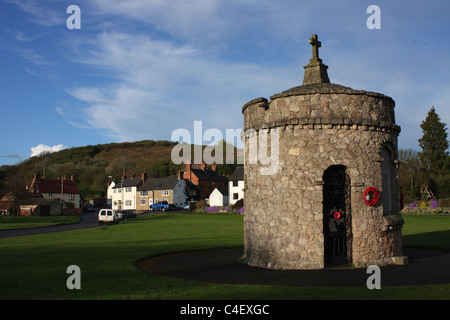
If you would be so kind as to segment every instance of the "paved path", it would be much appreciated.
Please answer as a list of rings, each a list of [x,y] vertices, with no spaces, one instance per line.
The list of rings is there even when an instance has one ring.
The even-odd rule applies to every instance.
[[[366,281],[372,273],[368,274],[366,269],[335,269],[313,270],[271,270],[249,266],[242,262],[243,248],[233,249],[212,250],[174,254],[151,258],[139,262],[138,267],[145,271],[158,275],[196,281],[238,284],[277,285],[286,286],[317,287],[342,287],[346,286],[359,287],[367,287]],[[391,266],[381,267],[381,286],[402,286],[450,283],[450,253],[412,250],[405,250],[404,255],[409,257],[409,264],[405,266]]]

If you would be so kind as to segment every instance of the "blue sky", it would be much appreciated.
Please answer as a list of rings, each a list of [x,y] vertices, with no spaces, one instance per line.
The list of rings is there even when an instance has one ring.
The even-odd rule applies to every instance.
[[[399,148],[420,150],[417,141],[421,136],[420,124],[433,105],[445,123],[450,123],[450,4],[449,0],[411,1],[233,0],[80,0],[76,1],[34,0],[2,0],[0,6],[0,100],[3,137],[0,141],[0,165],[17,163],[41,151],[113,142],[170,139],[174,129],[184,128],[193,132],[194,121],[203,121],[203,129],[216,128],[225,133],[225,129],[239,129],[243,127],[242,106],[256,97],[267,97],[301,84],[303,77],[303,66],[309,62],[311,50],[308,40],[315,32],[321,41],[320,56],[329,67],[328,72],[331,82],[362,90],[379,92],[392,97],[396,102],[396,121],[402,128],[399,139]],[[81,29],[68,30],[65,22],[70,16],[65,10],[74,3],[81,8]],[[366,22],[370,15],[366,11],[371,4],[381,8],[381,29],[368,30]]]

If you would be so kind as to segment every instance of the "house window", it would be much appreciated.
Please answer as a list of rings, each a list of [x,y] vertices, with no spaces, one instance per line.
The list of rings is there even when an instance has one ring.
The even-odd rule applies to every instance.
[[[146,205],[146,199],[140,199],[140,205]]]
[[[148,196],[148,191],[141,191],[140,194],[141,197],[146,196]]]
[[[74,201],[75,199],[75,195],[73,194],[69,194],[69,199],[70,201]]]
[[[116,190],[118,190],[118,193],[122,193],[122,188]]]
[[[238,193],[233,193],[233,198],[234,200],[238,200]]]
[[[130,200],[126,200],[125,202],[125,206],[131,206],[132,205],[132,201]]]
[[[131,187],[127,187],[126,190],[126,192],[132,192],[132,188]]]
[[[163,190],[162,192],[162,196],[169,196],[169,190]]]
[[[233,187],[238,187],[238,181],[233,181]]]

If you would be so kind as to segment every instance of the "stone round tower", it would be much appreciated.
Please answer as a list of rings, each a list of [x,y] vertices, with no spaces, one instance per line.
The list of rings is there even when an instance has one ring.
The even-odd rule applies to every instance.
[[[395,104],[393,99],[382,94],[357,90],[330,83],[326,67],[319,58],[318,50],[320,43],[314,34],[309,41],[313,48],[313,57],[305,68],[303,84],[272,96],[269,101],[264,98],[254,99],[243,106],[245,159],[245,240],[244,259],[249,265],[276,269],[316,269],[349,265],[364,267],[375,264],[381,266],[395,263],[402,256],[401,231],[403,221],[400,215],[397,150],[397,139],[401,128],[395,124],[394,108]]]

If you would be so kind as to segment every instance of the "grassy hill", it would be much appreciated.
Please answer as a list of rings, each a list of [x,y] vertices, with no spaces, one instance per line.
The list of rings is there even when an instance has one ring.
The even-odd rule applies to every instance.
[[[143,171],[147,171],[149,177],[162,177],[177,176],[179,167],[171,161],[171,149],[178,143],[167,141],[161,141],[145,140],[136,142],[114,143],[99,145],[93,145],[68,149],[53,153],[49,153],[30,158],[19,164],[12,166],[0,166],[0,195],[16,188],[25,188],[26,185],[30,184],[35,173],[40,173],[42,177],[54,179],[65,175],[68,179],[73,176],[84,199],[106,196],[106,187],[110,176],[116,181],[121,180],[124,171],[128,177],[134,174],[139,177]],[[224,165],[217,165],[219,173],[231,174],[237,165]]]

